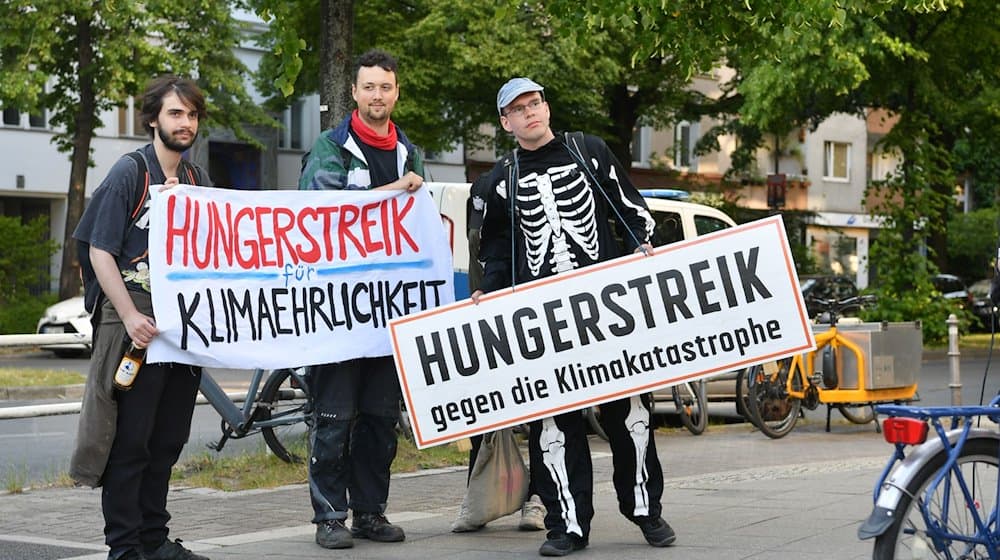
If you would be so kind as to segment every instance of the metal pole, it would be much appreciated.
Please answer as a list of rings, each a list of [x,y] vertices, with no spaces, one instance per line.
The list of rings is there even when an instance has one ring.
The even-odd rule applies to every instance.
[[[959,322],[955,314],[950,314],[946,322],[948,329],[948,351],[950,375],[951,381],[949,385],[952,394],[951,405],[956,406],[961,406],[961,389],[962,385],[960,379],[960,354],[958,342],[959,338],[958,326]]]

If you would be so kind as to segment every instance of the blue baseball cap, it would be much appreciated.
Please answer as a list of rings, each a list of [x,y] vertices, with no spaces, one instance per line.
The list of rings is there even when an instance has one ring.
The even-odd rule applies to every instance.
[[[544,88],[535,82],[525,77],[518,77],[510,80],[503,85],[499,90],[497,96],[497,105],[498,113],[503,114],[503,108],[512,103],[518,97],[526,93],[535,92],[543,92]]]

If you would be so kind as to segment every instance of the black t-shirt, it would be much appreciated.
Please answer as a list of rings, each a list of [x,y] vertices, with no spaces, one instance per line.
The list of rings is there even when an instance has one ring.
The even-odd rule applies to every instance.
[[[150,199],[137,187],[140,183],[138,165],[131,157],[123,156],[115,164],[96,190],[72,237],[83,243],[82,251],[89,245],[108,252],[115,256],[126,287],[128,290],[149,292],[148,236]],[[144,154],[149,174],[149,185],[163,184],[166,179],[152,145],[148,144],[139,150]],[[182,160],[178,175],[181,183],[195,183],[204,186],[212,186],[207,173],[190,163]]]
[[[396,149],[386,150],[375,148],[365,143],[351,130],[351,134],[361,149],[365,157],[369,170],[371,184],[371,188],[382,186],[396,181],[399,177],[397,162],[397,153]]]

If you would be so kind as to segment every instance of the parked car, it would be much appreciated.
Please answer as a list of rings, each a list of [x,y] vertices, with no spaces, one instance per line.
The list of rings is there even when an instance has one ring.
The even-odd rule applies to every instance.
[[[973,306],[973,297],[965,283],[960,277],[949,274],[937,274],[932,278],[932,282],[936,290],[941,293],[944,298],[950,300],[955,300],[962,308],[971,310]]]
[[[992,279],[982,279],[969,286],[968,290],[972,297],[972,305],[971,310],[979,320],[979,324],[975,326],[990,332],[1000,329],[1000,321],[997,316],[1000,311],[993,303],[989,297]]]
[[[804,275],[799,278],[800,288],[809,316],[814,318],[824,310],[817,302],[817,300],[842,300],[859,295],[855,282],[850,277],[843,275]]]
[[[43,349],[51,351],[61,357],[76,357],[89,355],[91,348],[89,341],[92,334],[92,327],[89,314],[85,309],[83,296],[77,296],[59,302],[47,308],[37,324],[36,333],[43,334],[81,333],[87,334],[87,343],[48,345],[42,346]]]

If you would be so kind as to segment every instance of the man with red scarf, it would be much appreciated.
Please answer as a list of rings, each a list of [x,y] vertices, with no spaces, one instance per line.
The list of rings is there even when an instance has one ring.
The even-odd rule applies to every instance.
[[[400,388],[392,356],[381,356],[313,366],[309,381],[314,403],[314,431],[309,472],[310,493],[315,515],[316,543],[325,548],[337,549],[353,547],[353,538],[364,538],[381,542],[399,542],[405,539],[404,531],[387,520],[384,513],[388,496],[391,464],[396,454],[395,426],[399,415]],[[352,94],[358,108],[335,128],[323,132],[303,160],[299,190],[345,189],[350,190],[388,189],[414,191],[420,188],[424,171],[421,153],[389,118],[399,95],[396,60],[384,51],[372,50],[358,57]],[[350,531],[345,525],[349,509],[353,514]]]

